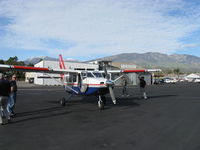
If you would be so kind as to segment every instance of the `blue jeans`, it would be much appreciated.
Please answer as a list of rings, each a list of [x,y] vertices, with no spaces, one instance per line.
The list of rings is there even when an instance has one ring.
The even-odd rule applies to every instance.
[[[13,113],[14,106],[16,102],[16,98],[17,94],[16,92],[12,92],[8,100],[7,109],[7,110],[9,113],[9,114]]]
[[[123,86],[122,95],[128,95],[127,89],[126,86]]]
[[[4,119],[3,118],[5,115],[6,119],[10,119],[9,113],[6,108],[7,106],[7,104],[8,96],[0,96],[0,123],[4,123]]]

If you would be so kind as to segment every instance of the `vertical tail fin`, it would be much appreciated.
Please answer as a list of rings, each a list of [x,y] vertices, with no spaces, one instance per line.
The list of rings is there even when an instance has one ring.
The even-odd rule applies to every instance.
[[[61,53],[59,56],[59,63],[60,69],[66,69],[63,59]],[[61,80],[65,79],[64,78],[64,74],[60,74]]]
[[[60,69],[66,69],[63,59],[61,53],[59,56],[59,63]]]

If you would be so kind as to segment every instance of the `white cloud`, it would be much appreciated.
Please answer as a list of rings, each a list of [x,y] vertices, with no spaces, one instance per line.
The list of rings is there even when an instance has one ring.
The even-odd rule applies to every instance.
[[[189,44],[184,44],[180,47],[183,48],[191,48],[199,46],[200,45],[196,43],[193,43]]]
[[[16,1],[8,0],[0,2],[0,15],[12,19],[11,23],[6,26],[7,35],[0,36],[0,44],[5,47],[32,50],[43,50],[53,54],[61,52],[70,57],[75,57],[80,56],[87,57],[96,57],[99,55],[108,55],[126,52],[149,52],[149,51],[169,53],[179,49],[184,45],[180,40],[199,28],[199,21],[197,18],[198,14],[192,11],[194,6],[190,4],[190,8],[186,8],[187,3],[180,0],[126,0],[122,1],[108,0],[78,0],[74,1],[68,0],[14,0]],[[52,46],[51,43],[43,42],[48,40],[52,41],[54,40],[69,45],[73,42],[72,46],[66,47],[58,43]],[[190,11],[187,13],[184,11]]]

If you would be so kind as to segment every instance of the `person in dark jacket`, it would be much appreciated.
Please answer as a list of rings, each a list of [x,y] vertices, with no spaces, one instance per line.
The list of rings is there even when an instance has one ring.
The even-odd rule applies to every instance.
[[[123,88],[122,92],[122,96],[127,95],[125,96],[129,96],[127,91],[127,87],[128,81],[126,77],[122,77],[122,84]]]
[[[8,112],[7,109],[7,104],[11,89],[10,83],[9,81],[4,79],[3,76],[4,75],[0,73],[0,124],[2,125],[6,124],[6,123],[3,118],[5,117],[7,120],[8,123],[10,121],[10,117]]]
[[[11,92],[8,102],[7,109],[10,115],[10,116],[14,116],[15,115],[14,111],[14,107],[16,103],[17,93],[17,85],[16,80],[16,76],[14,73],[14,76],[13,74],[10,82],[11,88]]]
[[[145,97],[143,98],[146,99],[147,99],[146,88],[146,81],[145,81],[143,76],[141,77],[139,77],[140,83],[140,90],[141,96]]]

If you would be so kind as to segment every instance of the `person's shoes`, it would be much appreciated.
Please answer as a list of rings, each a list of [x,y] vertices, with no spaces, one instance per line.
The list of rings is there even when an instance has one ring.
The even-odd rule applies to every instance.
[[[1,123],[1,125],[6,125],[6,123]]]
[[[16,114],[15,113],[11,113],[10,116],[10,117],[14,117]]]
[[[10,118],[7,120],[9,124],[11,122],[11,118]]]

